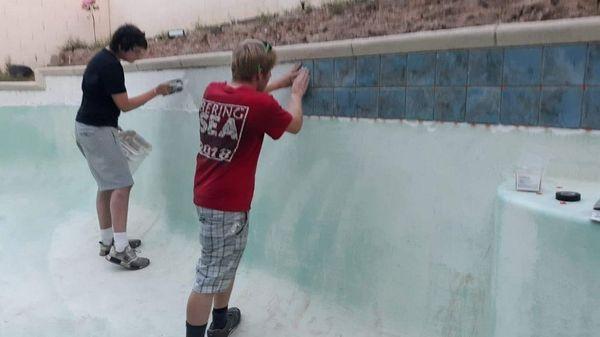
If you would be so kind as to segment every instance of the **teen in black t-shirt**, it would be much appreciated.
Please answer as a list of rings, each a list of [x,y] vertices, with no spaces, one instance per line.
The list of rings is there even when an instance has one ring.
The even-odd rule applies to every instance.
[[[100,126],[107,126],[118,127],[118,118],[121,111],[113,99],[112,95],[121,94],[126,92],[123,68],[116,54],[107,49],[103,49],[93,57],[87,66],[83,76],[82,87],[83,95],[80,108],[76,117],[76,121],[87,125]]]
[[[171,92],[169,84],[164,83],[138,96],[129,98],[124,81],[124,73],[120,61],[133,62],[142,57],[143,50],[147,49],[147,42],[144,33],[137,27],[128,24],[119,27],[112,37],[109,48],[103,49],[94,56],[87,66],[83,76],[82,87],[83,95],[81,104],[76,117],[76,136],[77,144],[88,163],[90,170],[98,185],[96,205],[101,232],[100,255],[105,256],[109,261],[130,269],[141,269],[149,264],[148,258],[138,257],[133,249],[141,244],[140,240],[128,240],[126,230],[129,196],[133,181],[127,160],[121,150],[117,137],[118,119],[121,111],[126,112],[141,106],[159,95],[167,95]]]

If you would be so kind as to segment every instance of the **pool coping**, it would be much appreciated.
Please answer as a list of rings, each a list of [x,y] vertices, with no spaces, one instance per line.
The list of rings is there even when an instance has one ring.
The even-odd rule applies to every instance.
[[[374,37],[281,46],[275,48],[280,62],[289,62],[298,60],[369,55],[455,49],[500,47],[520,45],[532,45],[600,41],[600,16],[518,23],[497,24],[391,35]],[[123,63],[124,71],[131,72],[227,66],[231,63],[231,51],[216,52],[167,57],[141,60],[131,64]],[[82,76],[86,66],[66,66],[64,67],[45,67],[36,69],[36,82],[0,82],[0,90],[17,91],[46,90],[45,76]]]

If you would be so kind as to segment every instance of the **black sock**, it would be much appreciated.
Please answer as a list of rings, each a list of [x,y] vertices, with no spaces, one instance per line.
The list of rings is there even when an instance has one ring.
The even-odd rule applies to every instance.
[[[214,308],[212,312],[213,318],[212,325],[211,323],[212,328],[217,329],[221,329],[225,328],[227,321],[227,314],[228,306],[223,307],[225,308],[219,308],[221,309]]]
[[[201,326],[193,326],[186,321],[186,337],[204,337],[205,332],[207,325],[208,324],[205,324]]]

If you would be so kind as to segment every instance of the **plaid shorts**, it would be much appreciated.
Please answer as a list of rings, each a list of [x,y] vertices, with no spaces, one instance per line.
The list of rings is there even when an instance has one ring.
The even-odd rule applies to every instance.
[[[196,278],[193,291],[199,293],[211,294],[224,292],[231,284],[235,277],[236,271],[245,249],[248,235],[248,212],[229,212],[197,207],[200,224],[200,243],[202,247],[201,257],[198,261],[196,269]]]

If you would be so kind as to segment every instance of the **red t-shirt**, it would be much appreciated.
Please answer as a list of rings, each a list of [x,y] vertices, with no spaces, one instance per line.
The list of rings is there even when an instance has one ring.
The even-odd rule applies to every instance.
[[[256,168],[265,132],[273,139],[280,138],[292,120],[292,115],[282,108],[271,95],[246,86],[234,88],[224,83],[210,83],[205,91],[199,112],[200,122],[200,148],[197,158],[197,164],[194,183],[194,203],[199,206],[224,211],[249,211],[254,190]]]

